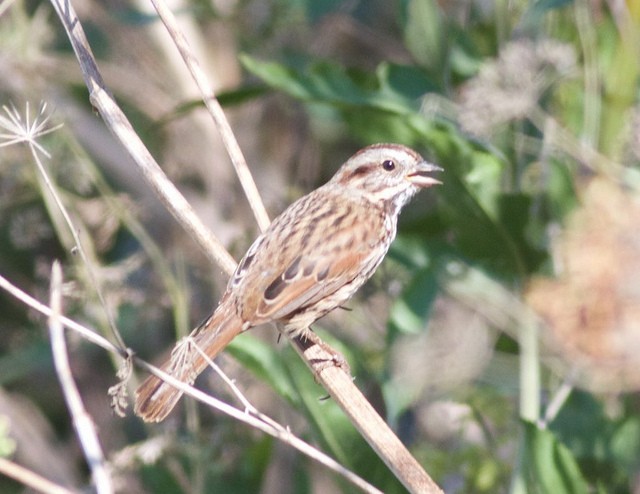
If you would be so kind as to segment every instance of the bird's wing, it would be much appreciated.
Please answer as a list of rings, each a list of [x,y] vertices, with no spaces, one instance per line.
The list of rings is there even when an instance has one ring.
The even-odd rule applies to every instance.
[[[351,283],[361,274],[368,278],[372,269],[377,265],[376,259],[385,253],[377,253],[383,224],[359,225],[354,231],[353,224],[327,231],[321,243],[292,253],[287,261],[277,265],[286,266],[280,271],[272,272],[265,281],[261,297],[257,305],[255,315],[256,322],[285,319],[304,307],[311,306],[334,293],[344,286]],[[341,303],[353,292],[349,292],[340,300],[335,301],[336,306]],[[367,222],[376,223],[383,220],[373,220],[370,216]],[[359,238],[355,238],[356,230]]]

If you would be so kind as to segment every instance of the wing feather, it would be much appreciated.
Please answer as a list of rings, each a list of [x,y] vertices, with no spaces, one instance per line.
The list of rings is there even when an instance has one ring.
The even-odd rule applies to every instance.
[[[299,253],[291,263],[287,264],[285,269],[274,277],[265,290],[256,312],[256,318],[264,321],[285,319],[302,308],[312,305],[332,294],[345,285],[351,282],[361,273],[362,269],[375,255],[375,229],[370,229],[362,243],[358,242],[359,248],[345,248],[352,233],[345,230],[337,232],[330,243],[343,247],[330,249],[321,246],[314,251]]]

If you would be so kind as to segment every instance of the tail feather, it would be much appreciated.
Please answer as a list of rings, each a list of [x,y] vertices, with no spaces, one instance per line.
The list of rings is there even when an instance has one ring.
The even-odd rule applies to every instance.
[[[226,311],[219,308],[212,316],[188,336],[177,343],[171,354],[171,358],[160,368],[179,380],[188,384],[192,384],[196,378],[207,366],[207,361],[200,352],[204,352],[211,360],[232,341],[243,329],[241,319],[234,313],[230,314]],[[152,375],[146,379],[136,392],[134,412],[148,422],[160,422],[172,411],[183,393],[177,389],[156,376]]]

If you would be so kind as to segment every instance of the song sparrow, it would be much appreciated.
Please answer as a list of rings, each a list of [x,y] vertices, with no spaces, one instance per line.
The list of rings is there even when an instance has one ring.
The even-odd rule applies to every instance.
[[[350,298],[372,275],[387,252],[396,232],[397,220],[400,210],[419,189],[441,183],[429,174],[442,169],[425,161],[419,154],[404,146],[393,144],[376,144],[360,150],[343,165],[329,182],[290,205],[253,244],[239,264],[215,312],[185,339],[177,344],[163,369],[181,381],[191,384],[207,365],[198,348],[213,359],[236,335],[253,327],[271,321],[279,322],[283,332],[292,337],[306,332],[312,323]],[[146,421],[162,421],[176,404],[182,392],[152,375],[137,389],[135,412]]]

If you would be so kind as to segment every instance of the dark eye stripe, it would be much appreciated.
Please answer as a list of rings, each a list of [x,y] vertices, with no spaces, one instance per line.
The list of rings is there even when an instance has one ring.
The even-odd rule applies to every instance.
[[[351,177],[359,176],[368,173],[370,167],[366,165],[362,165],[364,166],[360,166],[354,170],[351,174]]]

